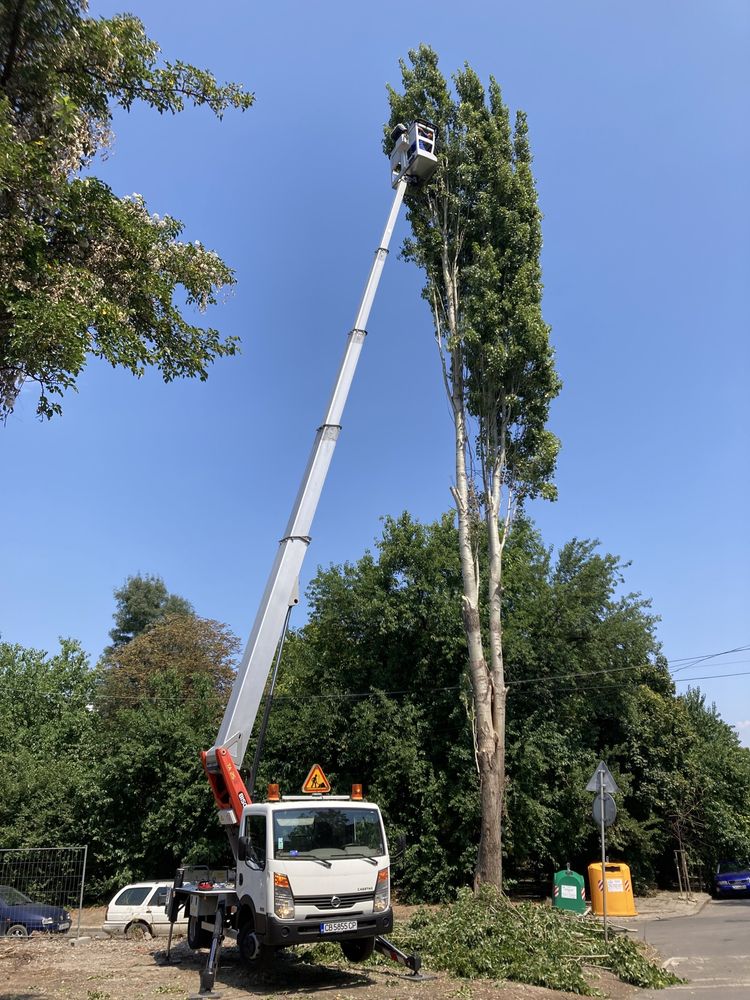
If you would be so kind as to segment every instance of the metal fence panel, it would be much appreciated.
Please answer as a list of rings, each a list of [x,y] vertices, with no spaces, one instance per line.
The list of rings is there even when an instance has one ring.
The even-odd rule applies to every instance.
[[[66,909],[77,909],[78,913],[75,934],[79,937],[87,857],[87,846],[77,847],[24,848],[0,849],[0,934],[4,934],[10,927],[17,926],[19,935],[23,936],[20,928],[25,927],[28,934],[37,936],[46,929],[41,922],[41,915],[25,908],[16,893],[21,893],[34,903]],[[7,899],[14,899],[14,904],[7,905]]]

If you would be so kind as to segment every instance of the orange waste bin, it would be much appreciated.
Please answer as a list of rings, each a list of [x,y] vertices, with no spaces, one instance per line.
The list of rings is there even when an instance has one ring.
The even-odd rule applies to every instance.
[[[607,862],[605,866],[606,888],[607,897],[606,902],[607,916],[634,916],[638,914],[635,908],[630,870],[626,864]],[[592,912],[599,916],[603,915],[603,896],[605,890],[601,862],[588,865],[588,874]]]

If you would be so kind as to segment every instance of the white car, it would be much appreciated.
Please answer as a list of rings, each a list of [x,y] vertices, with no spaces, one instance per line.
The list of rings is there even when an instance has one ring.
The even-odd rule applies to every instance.
[[[108,905],[103,930],[112,935],[123,935],[130,939],[142,939],[155,936],[167,936],[169,929],[169,923],[165,909],[169,891],[172,886],[172,881],[145,881],[126,886],[117,893]],[[187,919],[182,911],[175,923],[175,931],[184,934],[187,928]]]

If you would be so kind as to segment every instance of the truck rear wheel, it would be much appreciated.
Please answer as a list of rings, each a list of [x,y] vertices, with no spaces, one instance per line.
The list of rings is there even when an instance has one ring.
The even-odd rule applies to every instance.
[[[212,939],[212,933],[200,927],[200,918],[195,916],[190,916],[188,920],[187,937],[187,941],[190,948],[194,950],[210,947]]]
[[[372,956],[374,948],[375,937],[367,937],[358,939],[344,940],[340,942],[341,949],[346,959],[351,962],[361,962],[365,961]]]

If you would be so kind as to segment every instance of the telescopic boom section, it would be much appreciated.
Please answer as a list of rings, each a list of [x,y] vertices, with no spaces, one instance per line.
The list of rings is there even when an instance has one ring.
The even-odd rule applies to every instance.
[[[311,526],[341,427],[341,419],[366,334],[366,326],[388,252],[388,248],[407,184],[405,175],[399,180],[382,239],[375,255],[353,328],[350,333],[324,420],[317,431],[299,491],[271,570],[251,634],[238,669],[234,685],[214,747],[202,754],[203,763],[224,822],[231,824],[238,822],[242,809],[251,800],[236,769],[241,766],[283,627],[289,604],[310,540]],[[225,814],[230,808],[234,813],[233,817]]]
[[[244,806],[250,804],[250,797],[239,772],[271,668],[276,648],[281,638],[290,604],[294,602],[297,582],[310,539],[310,530],[341,427],[341,419],[366,334],[366,326],[388,252],[390,242],[407,184],[426,181],[436,169],[435,128],[429,122],[415,121],[410,126],[398,125],[392,132],[391,181],[395,194],[380,244],[376,252],[353,327],[350,332],[323,423],[318,428],[296,500],[272,567],[250,637],[238,668],[237,675],[214,747],[200,755],[220,812],[220,821],[225,824],[236,854],[237,826]]]

